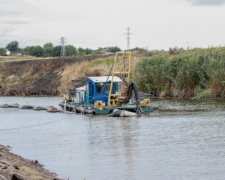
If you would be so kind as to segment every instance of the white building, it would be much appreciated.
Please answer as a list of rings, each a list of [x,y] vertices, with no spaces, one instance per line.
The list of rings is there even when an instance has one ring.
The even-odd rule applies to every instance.
[[[6,51],[5,55],[8,56],[10,55],[10,52],[7,48]]]

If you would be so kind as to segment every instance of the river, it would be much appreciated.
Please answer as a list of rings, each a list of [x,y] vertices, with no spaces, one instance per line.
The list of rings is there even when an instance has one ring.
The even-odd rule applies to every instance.
[[[151,179],[156,180],[173,180],[188,179],[209,180],[213,179],[222,180],[225,178],[225,100],[205,100],[201,101],[172,99],[155,99],[154,104],[159,105],[160,110],[153,113],[149,116],[126,118],[114,118],[103,116],[92,116],[58,113],[54,114],[43,111],[39,111],[16,109],[0,109],[0,144],[12,146],[12,152],[32,160],[37,160],[52,172],[56,172],[62,178],[73,180],[116,180],[147,180]],[[61,99],[58,97],[0,97],[0,104],[7,103],[14,103],[46,106],[51,105],[57,106]]]

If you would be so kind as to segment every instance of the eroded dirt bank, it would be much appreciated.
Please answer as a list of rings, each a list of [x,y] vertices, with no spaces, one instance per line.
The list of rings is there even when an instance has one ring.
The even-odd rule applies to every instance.
[[[49,59],[35,60],[13,61],[0,61],[0,96],[18,96],[41,95],[59,95],[63,91],[76,87],[83,85],[85,81],[85,76],[95,75],[102,74],[98,72],[103,72],[103,69],[93,69],[87,64],[96,59],[108,58],[108,56],[86,56],[84,57],[59,58]]]
[[[37,162],[39,161],[33,161],[25,159],[21,157],[10,152],[8,151],[11,150],[7,147],[0,145],[0,180],[63,180],[58,178],[55,174],[48,171],[44,169],[42,165]]]

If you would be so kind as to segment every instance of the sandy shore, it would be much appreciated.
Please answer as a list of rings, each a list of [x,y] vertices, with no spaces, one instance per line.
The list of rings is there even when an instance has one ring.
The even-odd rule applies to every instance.
[[[33,161],[23,158],[10,152],[10,148],[0,145],[0,180],[62,180],[57,177],[56,174],[52,173],[47,170],[43,169],[43,165],[39,164],[37,160]]]

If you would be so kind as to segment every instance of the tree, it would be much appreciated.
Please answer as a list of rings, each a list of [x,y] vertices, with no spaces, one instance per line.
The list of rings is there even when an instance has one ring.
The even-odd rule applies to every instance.
[[[49,43],[45,43],[44,45],[44,49],[49,48],[53,48],[54,47],[52,43],[50,41]]]
[[[31,54],[31,53],[33,46],[28,46],[26,47],[21,50],[22,52]]]
[[[79,55],[85,55],[85,49],[84,49],[80,47],[79,46],[78,51]]]
[[[88,55],[90,55],[92,52],[92,50],[88,48],[85,49],[85,54]]]
[[[121,51],[121,49],[120,48],[116,46],[117,47],[108,47],[108,50],[113,53],[115,53]]]
[[[61,46],[55,46],[53,49],[53,57],[59,57],[61,52]]]
[[[99,50],[92,50],[91,55],[96,55],[100,54]]]
[[[143,52],[147,52],[147,49],[138,47],[134,47],[136,48],[131,49],[131,51],[137,51],[142,53]]]
[[[65,47],[66,51],[66,55],[69,56],[73,56],[77,55],[77,51],[75,47],[72,45],[66,45]]]
[[[13,41],[9,43],[8,43],[6,47],[6,49],[10,50],[12,52],[17,52],[19,47],[19,43],[17,41]]]
[[[54,52],[53,54],[54,50],[54,48],[52,47],[47,47],[45,48],[44,49],[44,55],[42,56],[47,57],[53,57]]]
[[[31,55],[38,57],[43,57],[44,51],[44,49],[40,46],[33,46],[31,50]]]
[[[4,56],[6,54],[6,50],[4,48],[0,48],[0,56]]]
[[[50,42],[45,44],[44,45],[44,55],[42,56],[47,57],[53,57],[54,47],[52,43]]]

